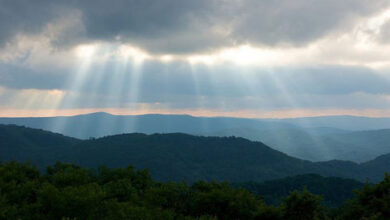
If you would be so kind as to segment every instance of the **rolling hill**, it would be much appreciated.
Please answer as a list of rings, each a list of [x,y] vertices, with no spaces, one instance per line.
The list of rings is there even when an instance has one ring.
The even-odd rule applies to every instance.
[[[367,180],[375,182],[383,178],[385,172],[390,170],[390,160],[386,160],[389,156],[383,156],[366,163],[358,164],[353,162],[343,161],[312,162],[295,158],[275,150],[261,143],[235,137],[208,137],[194,136],[180,133],[147,135],[138,133],[117,135],[83,141],[40,130],[16,126],[4,126],[0,127],[2,134],[0,152],[3,161],[13,160],[24,161],[28,160],[42,168],[56,161],[69,162],[88,167],[96,167],[100,165],[106,165],[110,167],[124,167],[131,164],[138,168],[148,168],[155,179],[161,181],[179,181],[184,180],[191,182],[198,180],[212,180],[238,182],[247,181],[262,181],[276,179],[299,174],[315,173],[327,176],[334,176],[352,178],[363,181]],[[46,143],[46,139],[51,140]]]
[[[187,115],[143,115],[129,116],[113,115],[101,112],[91,114],[63,117],[23,118],[0,118],[0,124],[13,124],[57,132],[68,136],[83,139],[87,139],[91,137],[100,137],[125,133],[143,133],[147,134],[160,133],[175,133],[175,132],[206,136],[233,136],[242,137],[254,141],[260,141],[277,150],[301,159],[314,161],[341,160],[348,160],[356,162],[366,162],[384,154],[390,153],[390,129],[364,131],[356,131],[344,130],[340,128],[350,128],[354,130],[364,129],[364,126],[375,129],[388,127],[390,128],[390,124],[386,118],[382,119],[345,116],[336,116],[289,119],[254,119],[219,117],[210,118],[204,117],[194,117]]]
[[[283,128],[264,130],[258,130],[251,128],[245,128],[227,129],[209,134],[204,135],[217,136],[237,136],[249,139],[255,141],[260,141],[272,147],[277,150],[299,158],[314,161],[322,161],[338,159],[339,160],[348,160],[356,162],[365,162],[374,159],[380,155],[390,153],[390,129],[362,131],[351,131],[328,129],[325,133],[323,128],[312,129],[312,130],[290,127],[292,128]]]
[[[57,160],[63,160],[63,152],[66,152],[70,146],[80,143],[81,141],[77,139],[68,137],[58,134],[42,130],[10,125],[0,125],[0,160],[14,160],[23,161],[30,160],[37,164],[44,165],[53,163]]]
[[[209,133],[225,129],[241,127],[253,127],[261,130],[290,127],[297,127],[286,123],[267,121],[263,121],[255,119],[220,117],[195,117],[187,115],[160,115],[156,114],[140,115],[113,115],[102,112],[99,112],[90,114],[61,117],[47,117],[25,118],[0,118],[0,124],[12,124],[34,128],[42,129],[63,134],[69,136],[82,139],[87,139],[91,137],[98,137],[126,133],[132,133],[136,132],[149,134],[158,133],[170,133],[177,132],[195,134]]]

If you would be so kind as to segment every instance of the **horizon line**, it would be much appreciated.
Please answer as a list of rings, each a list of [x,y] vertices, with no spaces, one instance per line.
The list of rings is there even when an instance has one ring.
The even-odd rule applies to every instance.
[[[143,112],[145,113],[140,112],[130,113],[132,112],[111,111],[108,108],[107,111],[88,109],[84,109],[81,111],[73,111],[68,112],[56,110],[51,110],[45,114],[40,114],[35,111],[19,112],[19,114],[4,114],[4,112],[0,111],[0,118],[40,118],[63,117],[72,117],[77,116],[97,114],[101,113],[110,115],[115,116],[137,116],[154,115],[177,116],[201,117],[206,118],[232,118],[255,119],[291,119],[306,118],[329,117],[351,117],[374,118],[390,118],[390,115],[376,115],[354,114],[314,114],[307,114],[309,115],[302,114],[295,116],[286,114],[284,118],[283,115],[279,115],[279,117],[266,117],[266,115],[254,117],[247,116],[239,114],[235,115],[233,111],[231,115],[229,112],[224,112],[224,114],[197,114],[194,111],[192,115],[190,112],[171,112],[167,111],[165,112],[157,111]],[[266,114],[276,114],[280,111],[270,111]]]

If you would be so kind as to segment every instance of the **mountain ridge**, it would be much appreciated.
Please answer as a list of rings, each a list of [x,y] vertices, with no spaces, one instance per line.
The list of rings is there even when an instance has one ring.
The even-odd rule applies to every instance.
[[[0,150],[1,159],[5,161],[13,160],[24,161],[30,161],[42,168],[57,161],[73,163],[88,167],[97,167],[102,164],[111,167],[124,167],[132,163],[138,169],[148,168],[153,176],[158,180],[165,181],[186,181],[191,182],[199,180],[238,181],[262,181],[282,178],[289,176],[310,173],[315,173],[326,176],[336,176],[364,181],[368,180],[374,182],[383,178],[385,172],[389,172],[390,162],[385,159],[390,155],[384,155],[375,160],[362,164],[346,161],[311,162],[292,157],[284,153],[275,150],[260,142],[255,142],[239,137],[204,137],[180,133],[162,134],[154,134],[150,135],[138,133],[115,135],[96,139],[84,140],[71,139],[70,143],[62,144],[61,139],[49,145],[41,147],[36,145],[15,148],[14,144],[19,138],[2,138]],[[4,133],[4,128],[24,131],[17,133],[24,137],[31,137],[30,133],[37,133],[41,140],[45,140],[50,133],[40,133],[41,130],[23,127],[2,125],[0,129],[0,133]]]
[[[139,132],[148,134],[181,132],[195,135],[212,136],[240,136],[255,141],[260,141],[278,150],[299,158],[314,161],[323,161],[335,159],[349,160],[357,162],[369,161],[382,154],[390,153],[390,135],[383,135],[379,139],[374,135],[364,135],[365,140],[361,138],[361,133],[352,133],[366,131],[366,126],[360,126],[361,131],[353,131],[329,126],[329,124],[323,124],[324,119],[337,119],[334,124],[343,118],[367,121],[387,120],[386,118],[373,118],[350,116],[331,116],[304,118],[280,119],[260,119],[225,117],[199,117],[183,114],[179,115],[171,114],[115,115],[104,112],[95,112],[95,113],[71,116],[35,118],[0,118],[0,124],[14,124],[47,130],[82,139],[96,138],[115,134]],[[299,121],[318,120],[323,121],[316,127],[307,127]],[[370,130],[374,133],[381,133],[381,130]],[[381,128],[384,122],[378,122]]]

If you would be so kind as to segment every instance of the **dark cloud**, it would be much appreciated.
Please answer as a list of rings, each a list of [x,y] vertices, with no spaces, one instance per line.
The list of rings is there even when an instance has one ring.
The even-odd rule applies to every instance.
[[[190,53],[200,51],[210,50],[221,47],[244,43],[273,45],[278,43],[301,44],[317,39],[322,36],[346,27],[353,22],[355,18],[372,14],[389,5],[387,0],[374,1],[369,4],[364,0],[347,0],[343,1],[333,0],[326,1],[306,0],[277,0],[273,1],[263,0],[240,0],[236,1],[216,0],[115,0],[111,1],[99,0],[79,0],[59,1],[39,0],[33,1],[23,0],[19,1],[7,0],[0,0],[0,42],[4,43],[17,33],[39,33],[46,25],[54,19],[58,19],[75,10],[80,12],[82,24],[85,32],[59,39],[52,39],[56,44],[61,45],[73,44],[91,40],[120,41],[132,43],[154,53]]]
[[[330,0],[326,1],[308,0],[195,0],[82,0],[61,1],[57,0],[0,0],[0,48],[8,43],[0,52],[6,58],[0,61],[0,89],[5,88],[15,94],[24,89],[37,89],[42,91],[56,89],[67,91],[67,95],[61,104],[62,108],[83,107],[124,107],[134,102],[167,105],[171,108],[228,108],[232,110],[247,108],[257,109],[266,108],[284,108],[288,106],[318,108],[340,107],[351,108],[388,108],[390,103],[383,97],[390,95],[390,81],[374,71],[363,67],[333,66],[322,66],[308,67],[310,63],[297,67],[262,68],[250,66],[236,66],[230,63],[210,66],[179,61],[165,63],[147,59],[138,70],[131,62],[126,66],[121,66],[123,61],[109,58],[107,62],[92,62],[88,70],[84,69],[82,64],[69,60],[75,59],[73,52],[69,47],[94,41],[105,41],[115,45],[120,45],[112,42],[128,43],[146,50],[150,53],[186,53],[205,52],[224,47],[247,43],[255,45],[272,46],[280,44],[303,45],[330,34],[339,32],[350,27],[362,17],[376,14],[389,5],[388,0],[371,1],[369,5],[366,0]],[[12,39],[17,35],[45,35],[29,39],[26,48],[13,45]],[[381,34],[383,43],[390,37],[390,22],[382,26]],[[0,97],[0,105],[11,100],[2,93]],[[34,44],[34,40],[47,40],[51,43]],[[100,55],[95,55],[97,61]]]
[[[215,0],[199,0],[195,1],[187,0],[165,0],[161,1],[151,0],[125,0],[109,1],[100,0],[96,1],[85,1],[75,2],[74,6],[81,10],[83,14],[83,19],[89,39],[100,39],[112,41],[119,37],[120,41],[133,43],[152,52],[167,52],[196,51],[208,47],[212,47],[219,44],[214,35],[209,29],[214,25],[213,19],[218,9]]]
[[[37,34],[43,31],[48,24],[63,18],[67,19],[76,11],[81,13],[81,22],[85,32],[76,34],[62,33],[51,41],[57,46],[64,46],[97,40],[131,43],[153,52],[182,52],[197,51],[222,45],[220,37],[210,31],[217,21],[214,17],[217,10],[215,0],[199,0],[195,1],[185,0],[116,0],[112,1],[96,0],[76,0],[62,1],[56,0],[52,1],[48,0],[26,1],[0,0],[0,45],[10,41],[17,34]],[[74,32],[67,29],[66,32]]]
[[[65,12],[60,9],[63,7],[60,1],[36,0],[33,1],[25,0],[16,1],[12,0],[0,0],[0,45],[1,45],[8,41],[13,37],[18,34],[28,33],[32,34],[36,34],[40,33],[48,22],[57,17],[59,14]]]
[[[290,44],[303,44],[319,38],[333,31],[343,31],[356,21],[356,19],[376,13],[389,5],[389,1],[374,1],[369,4],[364,0],[329,0],[325,1],[311,0],[280,0],[268,1],[248,0],[243,4],[239,14],[236,18],[237,22],[233,35],[238,39],[252,43],[269,44],[285,43]]]

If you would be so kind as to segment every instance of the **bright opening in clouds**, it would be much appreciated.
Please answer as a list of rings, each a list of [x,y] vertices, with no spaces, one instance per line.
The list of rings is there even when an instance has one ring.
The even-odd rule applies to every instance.
[[[101,111],[122,114],[162,113],[213,116],[262,117],[290,117],[324,115],[341,115],[390,116],[390,2],[386,0],[367,1],[363,0],[330,0],[326,1],[304,0],[233,0],[201,0],[197,1],[177,0],[83,1],[15,0],[0,0],[0,116],[31,116],[64,115]]]

